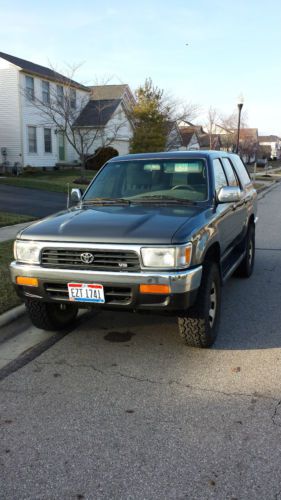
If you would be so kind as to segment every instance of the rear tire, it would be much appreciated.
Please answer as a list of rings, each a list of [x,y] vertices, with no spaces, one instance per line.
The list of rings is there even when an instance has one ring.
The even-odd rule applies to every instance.
[[[28,315],[33,325],[40,329],[47,330],[61,330],[70,326],[73,322],[77,316],[78,310],[77,306],[73,304],[68,304],[46,303],[39,301],[27,299],[26,298],[25,303]]]
[[[248,278],[252,275],[254,267],[255,253],[255,228],[253,224],[251,224],[248,229],[248,231],[246,237],[246,252],[245,256],[243,260],[237,269],[236,272],[237,275],[244,278]]]
[[[220,319],[221,297],[221,283],[219,269],[216,263],[207,261],[203,267],[203,272],[201,284],[195,304],[183,315],[178,318],[178,322],[179,332],[185,343],[189,346],[203,348],[210,347],[214,342],[216,338],[219,326]]]

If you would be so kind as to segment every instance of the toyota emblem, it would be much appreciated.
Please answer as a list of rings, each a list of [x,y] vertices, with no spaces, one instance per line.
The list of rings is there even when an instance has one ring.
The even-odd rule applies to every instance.
[[[83,252],[85,253],[80,254],[80,258],[83,263],[87,264],[91,264],[94,260],[94,255],[92,253],[88,252]]]

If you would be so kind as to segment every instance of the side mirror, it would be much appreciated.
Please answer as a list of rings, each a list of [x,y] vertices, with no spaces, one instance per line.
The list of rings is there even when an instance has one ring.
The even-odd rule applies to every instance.
[[[239,187],[231,186],[226,186],[221,188],[218,194],[218,202],[221,203],[225,203],[236,202],[240,201],[241,197],[241,191]]]
[[[82,198],[82,194],[80,189],[78,188],[73,188],[71,191],[71,197],[70,195],[71,201],[74,205],[75,204],[80,202]]]

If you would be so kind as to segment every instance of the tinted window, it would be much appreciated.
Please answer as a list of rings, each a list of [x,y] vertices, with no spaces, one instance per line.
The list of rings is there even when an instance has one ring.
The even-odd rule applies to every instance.
[[[239,157],[240,156],[234,155],[232,155],[231,157],[231,161],[232,159],[236,171],[241,182],[242,186],[244,186],[252,182],[247,171],[243,163]]]
[[[221,188],[226,186],[228,185],[227,181],[223,168],[219,159],[215,159],[216,160],[213,160],[214,175],[215,181],[215,187],[217,194]]]
[[[223,158],[222,161],[225,172],[230,186],[237,186],[239,185],[235,174],[233,170],[232,166],[228,158]]]

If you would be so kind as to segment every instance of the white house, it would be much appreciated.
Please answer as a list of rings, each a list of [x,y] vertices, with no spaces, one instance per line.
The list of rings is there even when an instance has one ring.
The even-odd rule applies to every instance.
[[[275,159],[279,160],[281,157],[281,138],[275,135],[270,135],[268,136],[260,136],[258,137],[259,145],[262,146],[267,146],[269,151],[271,151],[270,155],[270,159]]]
[[[64,99],[65,93],[68,92],[70,105],[75,115],[75,109],[81,110],[81,102],[88,102],[90,95],[90,89],[50,69],[16,57],[0,52],[0,164],[4,161],[11,166],[18,162],[23,166],[29,165],[36,167],[52,167],[59,161],[66,161],[70,162],[78,160],[78,155],[62,133],[58,133],[56,126],[42,114],[36,105],[37,102],[48,104],[52,96],[56,96],[57,102]]]
[[[91,95],[90,100],[80,114],[75,122],[81,133],[83,129],[91,131],[89,137],[94,139],[88,154],[93,154],[98,148],[111,147],[120,155],[128,154],[129,150],[129,142],[133,134],[133,125],[129,117],[129,113],[135,102],[132,92],[127,84],[119,85],[102,85],[89,87],[91,91]]]

